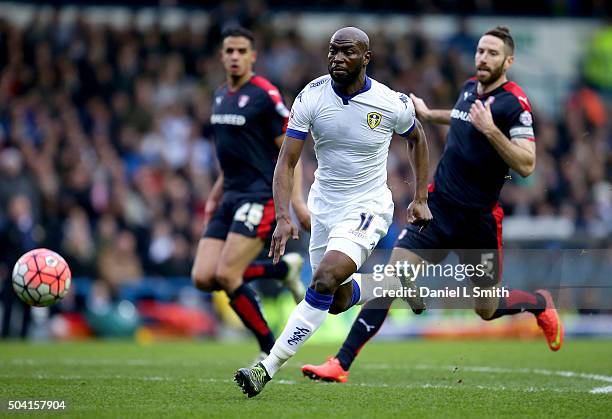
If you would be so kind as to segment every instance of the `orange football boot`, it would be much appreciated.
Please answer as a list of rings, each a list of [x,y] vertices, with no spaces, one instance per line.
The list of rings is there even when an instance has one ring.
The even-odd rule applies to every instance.
[[[304,375],[314,380],[319,380],[343,383],[347,382],[349,374],[349,371],[345,371],[336,357],[329,357],[326,362],[320,365],[312,365],[308,364],[303,366],[301,370]]]
[[[554,303],[552,296],[548,290],[538,290],[535,292],[545,298],[546,304],[545,310],[536,316],[538,326],[541,328],[546,338],[549,348],[553,351],[557,351],[562,347],[564,336],[564,327],[556,309]]]

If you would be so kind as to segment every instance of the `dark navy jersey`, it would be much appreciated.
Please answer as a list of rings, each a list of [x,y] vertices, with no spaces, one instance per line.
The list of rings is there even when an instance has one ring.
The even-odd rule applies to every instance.
[[[272,196],[272,181],[279,150],[274,139],[285,132],[289,112],[283,103],[279,90],[262,76],[253,76],[250,80],[233,93],[225,83],[215,91],[211,120],[218,158],[224,174],[224,193],[232,192]]]
[[[477,80],[471,78],[464,85],[457,101],[451,112],[450,128],[447,135],[446,145],[437,168],[434,178],[435,191],[444,199],[461,207],[490,210],[494,207],[498,200],[500,192],[510,169],[485,136],[472,125],[469,116],[470,107],[478,98],[485,104],[490,102],[494,123],[509,139],[522,138],[535,141],[530,103],[523,91],[516,83],[507,82],[496,89],[482,96],[477,95]]]

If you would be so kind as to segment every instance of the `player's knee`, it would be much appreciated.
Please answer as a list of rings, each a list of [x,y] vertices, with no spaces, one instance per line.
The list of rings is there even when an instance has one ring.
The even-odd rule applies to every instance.
[[[327,268],[321,265],[314,274],[312,282],[312,288],[318,293],[328,295],[333,295],[338,287],[336,278],[334,276],[332,268]]]
[[[197,288],[202,291],[210,292],[219,289],[216,279],[213,275],[208,275],[194,268],[193,268],[191,272],[191,277],[193,285]]]
[[[487,320],[485,321],[491,320],[496,310],[495,308],[486,308],[482,307],[484,308],[475,308],[475,312],[480,316],[482,320]]]
[[[229,270],[223,267],[218,267],[215,273],[215,277],[216,281],[220,288],[226,291],[232,291],[239,287],[242,281],[241,277],[233,275]]]

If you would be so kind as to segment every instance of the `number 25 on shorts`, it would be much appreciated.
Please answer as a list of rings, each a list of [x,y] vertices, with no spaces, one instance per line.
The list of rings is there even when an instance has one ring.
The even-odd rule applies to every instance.
[[[234,221],[243,222],[251,231],[260,224],[263,215],[264,205],[257,203],[244,203],[236,212],[234,216]]]

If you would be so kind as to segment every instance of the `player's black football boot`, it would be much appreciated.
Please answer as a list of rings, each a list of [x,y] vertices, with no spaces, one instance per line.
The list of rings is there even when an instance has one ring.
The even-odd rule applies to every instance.
[[[262,391],[266,383],[270,381],[271,379],[264,367],[260,362],[251,368],[240,368],[235,374],[234,381],[241,389],[243,393],[247,394],[249,398],[256,396]]]

